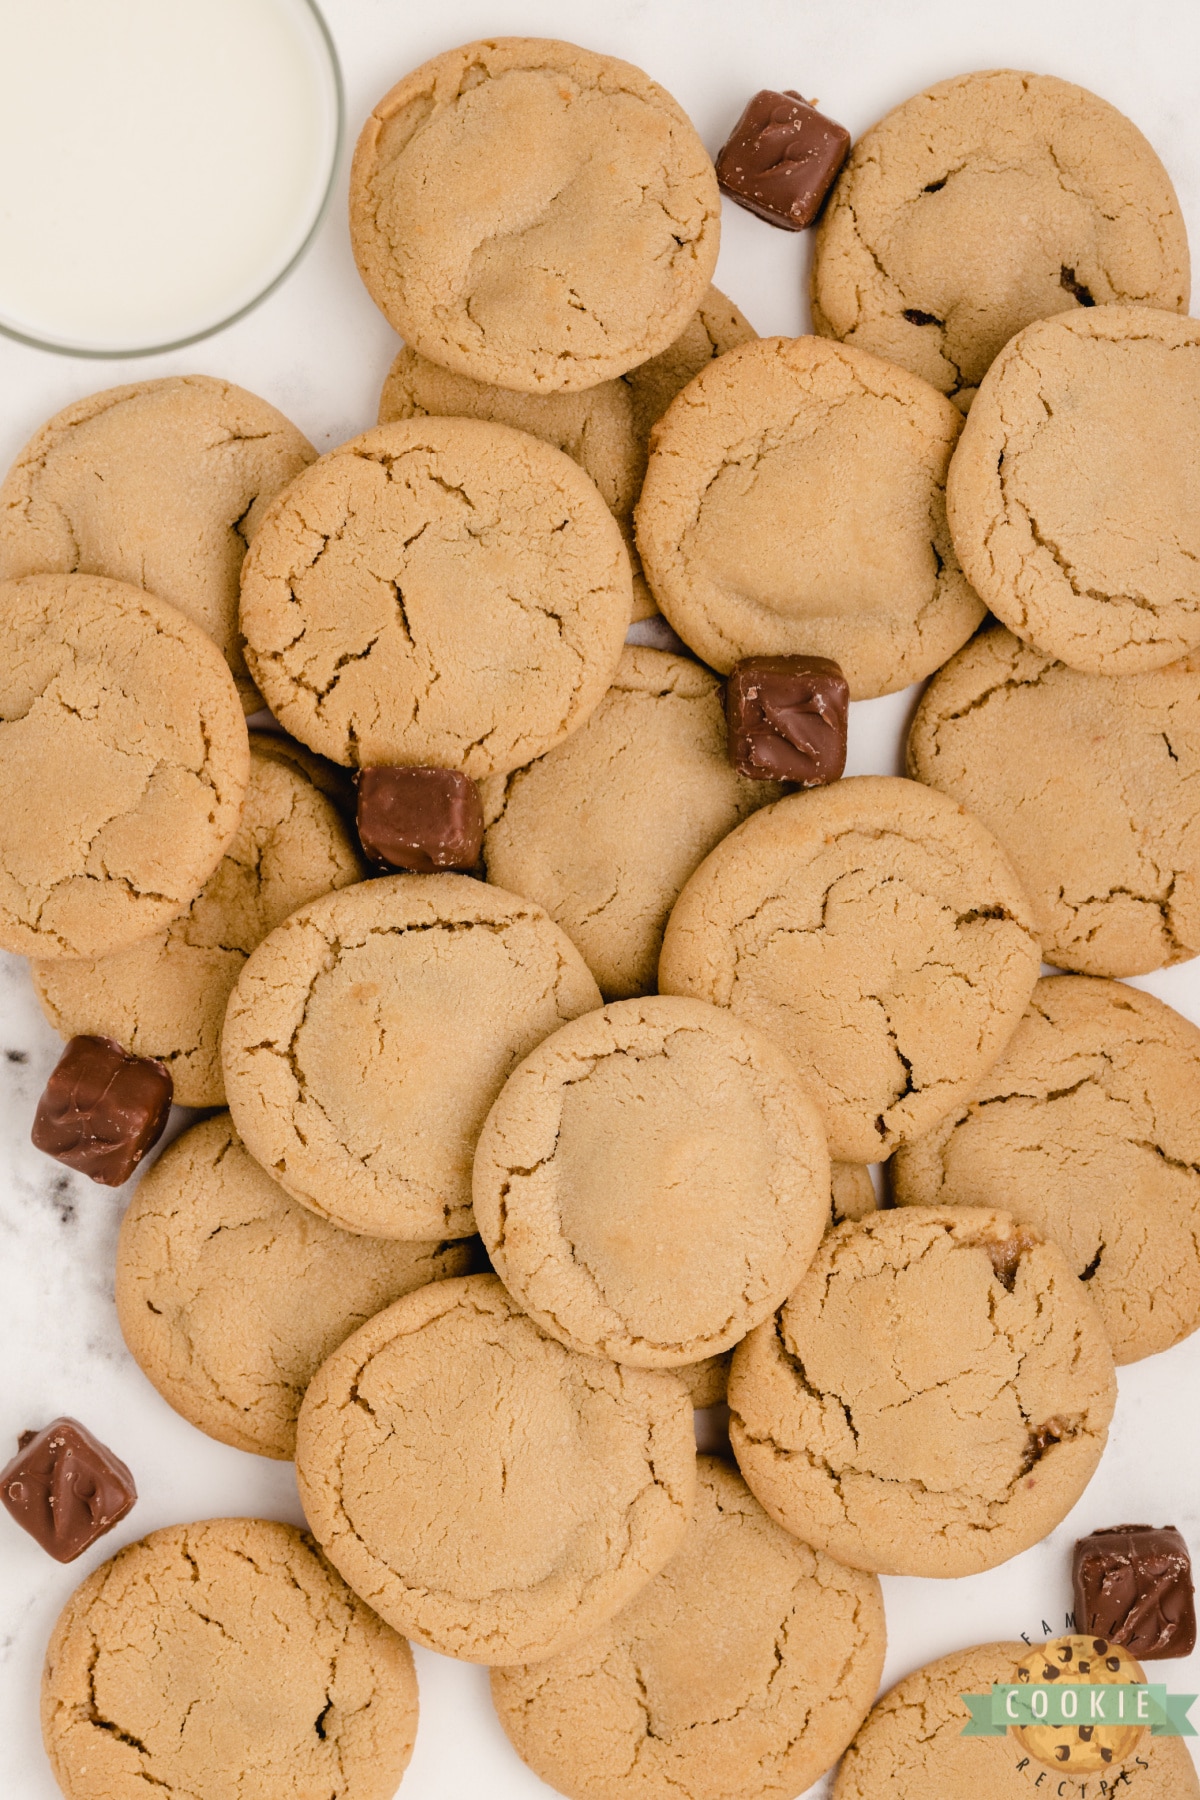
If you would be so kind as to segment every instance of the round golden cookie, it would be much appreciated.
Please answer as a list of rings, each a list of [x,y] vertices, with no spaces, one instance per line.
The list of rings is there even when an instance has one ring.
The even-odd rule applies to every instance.
[[[653,991],[666,918],[689,877],[718,842],[750,813],[783,792],[777,784],[750,780],[736,772],[728,758],[722,683],[692,659],[645,647],[626,646],[608,692],[581,731],[528,767],[486,780],[481,789],[485,823],[484,856],[490,879],[543,905],[577,945],[607,998],[618,999]]]
[[[490,1111],[476,1147],[472,1188],[477,1226],[498,1276],[540,1327],[577,1351],[644,1368],[679,1367],[727,1351],[776,1308],[801,1278],[830,1219],[830,1168],[821,1121],[792,1058],[755,1027],[699,1000],[652,997],[618,1002],[570,1022],[540,1044],[509,1077]]]
[[[956,408],[921,379],[859,350],[803,337],[763,339],[735,348],[706,367],[672,404],[653,432],[650,460],[636,514],[638,548],[651,589],[671,625],[696,653],[722,673],[750,654],[806,654],[832,658],[844,669],[853,699],[889,693],[930,673],[967,639],[984,614],[958,563],[945,517],[945,478],[962,420]]]
[[[1016,1028],[1039,973],[1040,955],[1028,903],[1000,846],[973,817],[936,791],[896,778],[864,775],[786,798],[758,812],[721,842],[684,887],[668,922],[660,962],[659,989],[724,1005],[773,1036],[796,1057],[823,1116],[833,1158],[860,1163],[885,1159],[902,1142],[928,1131],[986,1074]]]
[[[1025,1725],[1013,1729],[1013,1740],[1040,1763],[1059,1771],[1068,1770],[1073,1774],[1086,1774],[1118,1769],[1133,1759],[1134,1753],[1150,1735],[1146,1725]],[[1009,1680],[1015,1684],[1045,1684],[1061,1681],[1096,1686],[1145,1684],[1146,1676],[1139,1662],[1125,1649],[1102,1638],[1067,1635],[1021,1655]]]
[[[961,564],[983,601],[1015,634],[1044,653],[1088,674],[1120,675],[1164,667],[1200,644],[1200,322],[1148,307],[1107,306],[1030,325],[999,353],[982,385],[954,456],[947,488],[948,517]]]
[[[1036,319],[1097,304],[1138,301],[1184,313],[1190,280],[1186,228],[1171,181],[1153,149],[1132,123],[1100,97],[1058,78],[992,69],[946,80],[901,104],[857,141],[818,227],[812,285],[815,329],[886,357],[922,376],[966,410],[992,359],[1017,332]]]
[[[539,437],[572,457],[591,476],[620,526],[631,556],[634,579],[633,619],[651,616],[657,610],[644,579],[634,544],[632,513],[645,473],[650,429],[676,395],[706,364],[735,344],[757,336],[735,305],[712,287],[680,337],[660,355],[625,375],[581,391],[530,394],[503,388],[445,368],[404,345],[392,363],[381,394],[378,423],[432,416],[468,416],[507,425]]]
[[[993,1684],[1013,1682],[1015,1666],[1030,1652],[1022,1642],[1006,1642],[957,1651],[910,1674],[887,1693],[871,1713],[843,1759],[833,1790],[833,1800],[1030,1800],[1105,1800],[1105,1791],[1124,1800],[1197,1800],[1200,1784],[1188,1748],[1181,1739],[1143,1737],[1132,1758],[1110,1777],[1043,1769],[1011,1736],[965,1738],[962,1733],[971,1716],[962,1694],[989,1694]]]
[[[666,91],[633,65],[556,40],[510,37],[472,43],[435,57],[403,79],[374,108],[359,137],[350,178],[350,231],[359,271],[373,299],[404,339],[433,362],[483,381],[531,393],[585,389],[623,373],[666,349],[683,331],[708,287],[719,249],[720,201],[712,161],[682,108]]]
[[[248,545],[269,501],[317,455],[299,431],[269,403],[225,380],[191,374],[112,388],[75,403],[48,421],[19,454],[0,489],[0,579],[50,572],[102,575],[150,590],[204,629],[225,655],[248,713],[262,705],[246,670],[238,627],[239,572]]]
[[[168,1527],[126,1547],[82,1582],[61,1614],[48,1647],[42,1686],[42,1730],[49,1761],[66,1800],[140,1800],[148,1793],[213,1800],[390,1800],[412,1753],[419,1710],[411,1650],[331,1569],[307,1535],[280,1523],[239,1517]]]
[[[225,855],[237,831],[249,770],[248,737],[233,678],[211,639],[180,611],[140,589],[95,576],[49,574],[0,583],[0,948],[44,959],[104,956],[154,935],[188,908]]]
[[[330,1559],[385,1619],[431,1648],[468,1660],[500,1665],[549,1658],[599,1627],[644,1586],[676,1550],[690,1517],[695,1485],[694,1415],[684,1386],[669,1374],[629,1369],[576,1354],[542,1333],[490,1274],[428,1286],[398,1301],[358,1330],[317,1371],[300,1410],[296,1469],[306,1518]]]
[[[468,1272],[470,1243],[405,1242],[345,1233],[289,1198],[243,1147],[226,1111],[196,1124],[168,1148],[139,1184],[121,1225],[116,1264],[116,1306],[125,1342],[144,1373],[174,1409],[205,1433],[239,1449],[285,1460],[294,1457],[296,1416],[307,1385],[320,1364],[353,1331],[394,1300],[424,1284]]]
[[[36,994],[50,1023],[66,1038],[85,1033],[113,1038],[132,1054],[162,1060],[172,1072],[175,1102],[192,1108],[224,1105],[220,1042],[227,1001],[246,958],[263,938],[304,902],[364,878],[362,859],[336,809],[297,768],[285,764],[273,749],[261,749],[266,733],[251,733],[250,777],[238,831],[227,854],[189,909],[158,935],[108,957],[35,962],[32,970]]]
[[[998,627],[979,634],[930,682],[907,737],[908,772],[969,808],[1003,843],[1033,904],[1044,956],[1052,964],[1092,975],[1136,975],[1189,959],[1200,951],[1200,822],[1191,790],[1200,770],[1200,653],[1140,674],[1106,677],[1073,671]]]
[[[550,1031],[600,1004],[599,991],[573,945],[539,907],[465,875],[398,875],[357,885],[302,906],[258,946],[242,970],[228,1006],[222,1048],[226,1090],[234,1124],[248,1150],[292,1196],[346,1230],[377,1236],[428,1240],[471,1235],[471,1158],[484,1118],[510,1072]]]
[[[241,614],[248,664],[274,714],[299,741],[343,765],[409,764],[456,768],[475,778],[521,766],[579,728],[603,696],[620,653],[631,610],[631,569],[620,531],[594,484],[571,458],[529,434],[475,419],[425,417],[382,426],[325,455],[280,496],[261,524],[243,571]]]
[[[901,1208],[843,1224],[829,1233],[805,1277],[775,1317],[755,1329],[736,1349],[728,1383],[731,1443],[744,1477],[766,1510],[787,1529],[851,1567],[939,1579],[993,1568],[1034,1544],[1061,1522],[1086,1487],[1103,1453],[1117,1394],[1112,1355],[1098,1314],[1055,1245],[1040,1242],[1006,1212],[964,1208]]]
[[[1039,981],[1027,1012],[999,1062],[931,1133],[900,1149],[892,1165],[893,1191],[900,1205],[1003,1207],[1032,1231],[1057,1243],[1096,1305],[1119,1364],[1166,1350],[1200,1326],[1200,1029],[1156,998],[1120,983],[1065,975]]]
[[[831,1168],[831,1202],[829,1224],[835,1226],[847,1219],[860,1219],[877,1210],[877,1198],[869,1170],[863,1165],[832,1163]],[[686,1384],[695,1409],[706,1409],[725,1402],[732,1350],[675,1369],[676,1375]]]
[[[548,1662],[494,1670],[491,1683],[496,1713],[519,1756],[551,1787],[574,1800],[794,1800],[836,1760],[870,1708],[882,1670],[885,1646],[884,1604],[875,1578],[845,1568],[782,1531],[766,1516],[733,1468],[711,1457],[701,1457],[694,1513],[685,1538],[668,1564],[638,1596],[580,1646]]]

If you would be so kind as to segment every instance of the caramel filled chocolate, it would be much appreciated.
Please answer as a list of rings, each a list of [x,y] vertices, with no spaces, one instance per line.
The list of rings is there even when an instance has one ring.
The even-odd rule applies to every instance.
[[[813,223],[848,153],[851,141],[849,131],[820,113],[793,90],[762,90],[753,97],[715,161],[719,185],[734,201],[778,227],[798,231]]]
[[[726,682],[726,714],[729,758],[740,773],[751,778],[791,782],[806,787],[830,784],[842,775],[846,759],[849,693],[846,680],[836,662],[821,657],[766,656],[747,659],[736,665]]]
[[[357,830],[366,857],[378,864],[403,871],[427,873],[443,870],[472,870],[480,861],[483,832],[482,809],[475,784],[460,772],[442,768],[375,766],[362,769],[358,777]]]
[[[104,1185],[118,1186],[124,1183],[161,1134],[168,1119],[173,1089],[172,1076],[163,1062],[129,1055],[114,1040],[92,1036],[71,1038],[39,1101],[31,1135],[33,1146]]]
[[[1186,1656],[1193,1650],[1197,1639],[1190,1555],[1181,1533],[1173,1527],[1156,1528],[1146,1525],[1123,1525],[1093,1533],[1077,1541],[1072,1559],[1077,1632],[1097,1636],[1125,1648],[1140,1661]]]
[[[37,1433],[22,1433],[17,1453],[0,1473],[0,1499],[13,1518],[55,1559],[67,1564],[126,1516],[137,1499],[136,1488],[129,1468],[76,1420],[62,1416]]]

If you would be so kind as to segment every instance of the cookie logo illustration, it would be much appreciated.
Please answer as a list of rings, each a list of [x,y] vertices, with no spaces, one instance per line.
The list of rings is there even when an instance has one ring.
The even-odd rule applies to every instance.
[[[1095,1707],[1079,1708],[1080,1723],[1026,1723],[1014,1727],[1013,1736],[1030,1756],[1047,1765],[1081,1774],[1115,1768],[1132,1757],[1148,1726],[1137,1722],[1136,1696],[1117,1695],[1115,1706],[1102,1695]],[[1126,1650],[1099,1637],[1063,1636],[1030,1653],[1015,1669],[1015,1682],[1030,1685],[1144,1686],[1146,1678],[1139,1662]],[[1095,1712],[1093,1718],[1084,1718],[1084,1712]],[[1120,1722],[1124,1714],[1130,1722]]]

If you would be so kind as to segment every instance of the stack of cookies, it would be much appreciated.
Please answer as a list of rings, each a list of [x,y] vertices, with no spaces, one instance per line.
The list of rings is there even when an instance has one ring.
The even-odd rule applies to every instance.
[[[839,1800],[1005,1800],[1026,1786],[1006,1743],[962,1744],[963,1688],[1010,1676],[1023,1646],[981,1646],[910,1676],[872,1712],[886,1645],[880,1574],[953,1578],[996,1567],[1059,1525],[1098,1467],[1116,1400],[1114,1366],[1167,1349],[1200,1325],[1200,1031],[1122,980],[1193,956],[1200,937],[1200,325],[1187,318],[1188,246],[1170,179],[1139,132],[1098,98],[1058,80],[1003,71],[944,83],[900,107],[858,143],[792,91],[755,96],[714,166],[678,103],[635,67],[558,42],[500,38],[444,54],[397,84],[365,123],[351,176],[351,232],[363,282],[402,338],[374,427],[322,457],[264,400],[207,377],[150,381],[83,400],[40,430],[0,488],[0,945],[30,957],[38,998],[68,1044],[33,1123],[38,1147],[111,1187],[127,1181],[178,1105],[204,1110],[144,1174],[123,1217],[114,1286],[123,1336],[146,1377],[198,1429],[243,1451],[294,1461],[310,1534],[247,1518],[178,1525],[130,1545],[83,1582],[51,1639],[42,1697],[46,1747],[67,1800],[123,1800],[148,1784],[210,1800],[387,1800],[412,1754],[418,1697],[407,1640],[489,1666],[499,1719],[528,1766],[575,1800],[792,1800],[844,1755]],[[129,1470],[73,1420],[24,1438],[0,1485],[7,1510],[66,1562],[124,1517],[137,1496]],[[763,339],[715,288],[720,187],[778,227],[818,226],[812,337]],[[1144,1588],[1163,1546],[1133,1543],[1125,1610],[1086,1586],[1079,1619],[1123,1682],[1191,1646],[1186,1547],[1148,1632]],[[1049,1766],[1105,1769],[1141,1800],[1200,1794],[1181,1745],[1129,1734],[1049,1743]],[[844,775],[850,704],[931,678],[909,733],[907,778]]]

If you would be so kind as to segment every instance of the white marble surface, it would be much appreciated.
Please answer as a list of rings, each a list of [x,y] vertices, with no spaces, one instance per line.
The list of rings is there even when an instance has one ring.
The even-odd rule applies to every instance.
[[[404,0],[326,0],[324,8],[344,63],[351,135],[375,99],[399,75],[433,53],[476,35],[499,32],[565,36],[638,62],[679,96],[714,151],[750,92],[764,85],[801,87],[857,133],[908,93],[961,70],[1005,64],[1054,73],[1092,87],[1134,117],[1166,160],[1200,246],[1200,115],[1196,107],[1200,6],[1188,0],[852,0],[502,0],[448,0],[423,8]],[[77,1413],[133,1466],[141,1498],[127,1521],[72,1568],[60,1569],[0,1515],[0,1794],[7,1800],[55,1800],[36,1727],[39,1661],[55,1615],[78,1580],[122,1544],[163,1524],[231,1512],[300,1520],[292,1469],[213,1444],[169,1411],[124,1351],[112,1307],[112,1247],[125,1196],[98,1188],[41,1157],[27,1143],[34,1104],[59,1048],[35,1003],[23,963],[0,963],[0,1448],[59,1412]],[[0,339],[0,467],[50,412],[99,386],[190,369],[229,376],[273,400],[323,449],[373,423],[378,390],[396,341],[356,278],[344,225],[345,161],[334,206],[308,258],[261,310],[189,351],[139,362],[97,364],[59,358]],[[1069,1548],[1078,1532],[1132,1518],[1176,1522],[1200,1552],[1200,1337],[1121,1373],[1119,1407],[1107,1454],[1084,1500],[1047,1542],[988,1575],[951,1582],[887,1579],[888,1683],[929,1658],[978,1641],[1061,1629],[1069,1599]],[[423,1716],[404,1800],[530,1800],[549,1791],[516,1760],[490,1711],[485,1671],[418,1651]],[[762,332],[806,329],[803,289],[809,244],[728,208],[717,279]],[[913,693],[853,708],[851,772],[894,770]],[[1200,963],[1141,982],[1200,1023]],[[1173,1690],[1200,1687],[1200,1657],[1158,1666]]]

